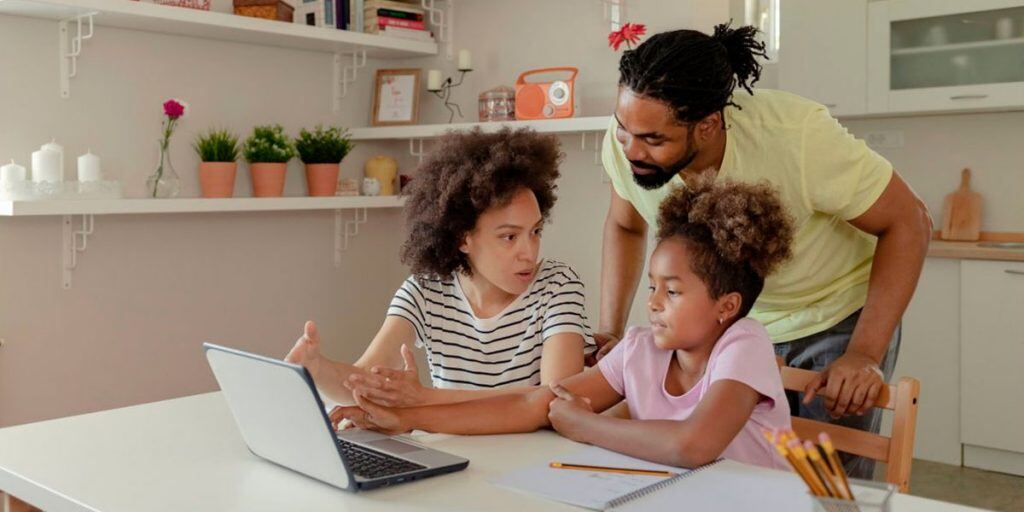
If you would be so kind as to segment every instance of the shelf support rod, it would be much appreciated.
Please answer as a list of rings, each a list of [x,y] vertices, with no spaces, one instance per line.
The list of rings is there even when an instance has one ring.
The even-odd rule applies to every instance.
[[[64,289],[70,289],[72,285],[72,274],[78,263],[78,253],[83,253],[87,248],[88,237],[94,233],[94,214],[82,214],[81,219],[81,229],[77,230],[74,228],[72,216],[67,214],[62,217],[62,283]]]
[[[81,55],[83,42],[93,37],[94,33],[94,17],[98,12],[90,12],[66,19],[58,22],[59,50],[59,65],[61,97],[65,99],[70,98],[70,79],[77,75],[77,58]],[[70,26],[73,22],[75,26],[75,34],[71,35]],[[84,19],[87,23],[83,25]]]
[[[420,138],[421,139],[409,139],[409,152],[411,156],[418,159],[418,163],[422,165],[423,158],[425,154],[423,147],[424,145],[424,139]]]
[[[438,0],[421,0],[421,5],[423,9],[429,13],[430,21],[431,25],[438,31],[438,41],[444,44],[446,59],[450,61],[454,59],[454,43],[452,35],[453,31],[454,19],[453,13],[454,7],[452,0],[443,0],[445,4],[442,8],[436,5]]]
[[[344,63],[342,53],[335,53],[333,57],[334,69],[333,92],[333,112],[339,112],[341,108],[341,100],[347,95],[348,85],[355,82],[359,69],[366,66],[366,49],[356,50],[351,52],[351,64]]]
[[[355,208],[353,220],[345,220],[343,216],[343,210],[335,210],[334,243],[334,267],[341,267],[341,255],[348,250],[350,238],[359,235],[359,227],[367,221],[367,208]]]

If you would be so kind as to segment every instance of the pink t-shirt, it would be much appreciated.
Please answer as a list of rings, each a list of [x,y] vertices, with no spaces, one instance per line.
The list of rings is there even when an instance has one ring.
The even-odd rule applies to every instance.
[[[728,328],[713,348],[705,373],[695,386],[680,396],[674,396],[665,391],[664,382],[675,351],[657,348],[650,328],[632,327],[623,339],[598,365],[605,379],[618,393],[626,398],[631,416],[636,419],[683,420],[690,416],[712,384],[717,381],[727,379],[737,381],[747,385],[762,395],[746,424],[723,452],[722,457],[770,468],[788,469],[788,465],[763,436],[762,429],[791,428],[790,411],[770,339],[764,327],[755,320],[744,317]]]

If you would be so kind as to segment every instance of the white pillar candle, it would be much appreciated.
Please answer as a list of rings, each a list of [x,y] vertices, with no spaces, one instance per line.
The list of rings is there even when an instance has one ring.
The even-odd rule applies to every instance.
[[[91,153],[91,150],[85,154],[78,157],[77,163],[78,181],[83,182],[101,181],[103,180],[100,162],[100,158]]]
[[[27,178],[27,173],[25,167],[16,164],[12,158],[10,163],[0,167],[0,182],[12,182],[25,181]]]
[[[51,142],[42,145],[40,149],[45,150],[49,150],[58,152],[60,156],[59,161],[59,167],[61,179],[58,181],[63,181],[64,169],[65,169],[64,162],[64,148],[60,145],[52,138]]]
[[[63,174],[60,167],[61,159],[61,153],[50,149],[41,149],[32,153],[32,168],[31,173],[32,181],[39,183],[42,182],[53,182],[58,183],[63,181]]]
[[[460,71],[467,70],[471,70],[472,68],[471,54],[469,50],[464,49],[459,51],[458,60],[458,68]]]
[[[431,69],[428,73],[428,80],[427,89],[430,91],[437,91],[441,90],[442,86],[442,78],[441,71]]]

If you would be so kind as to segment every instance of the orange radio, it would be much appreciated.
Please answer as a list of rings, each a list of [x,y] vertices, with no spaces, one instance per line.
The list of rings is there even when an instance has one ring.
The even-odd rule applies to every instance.
[[[574,67],[556,67],[532,70],[524,72],[518,77],[515,86],[515,119],[520,120],[532,120],[562,118],[569,118],[574,116],[574,81],[578,73],[578,69]],[[549,82],[526,82],[525,78],[530,75],[563,71],[572,73],[568,79]]]

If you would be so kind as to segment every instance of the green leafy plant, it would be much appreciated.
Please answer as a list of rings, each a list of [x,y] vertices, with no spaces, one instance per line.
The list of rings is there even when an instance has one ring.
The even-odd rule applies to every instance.
[[[284,131],[283,127],[277,123],[273,125],[264,125],[255,127],[253,133],[244,143],[243,154],[246,160],[251,163],[286,163],[297,154],[292,140]]]
[[[311,132],[303,128],[295,142],[296,148],[301,160],[307,164],[338,164],[349,153],[354,146],[346,130],[339,127],[330,127],[325,129],[322,125],[317,125]]]
[[[239,151],[238,140],[237,136],[225,129],[211,129],[197,136],[192,146],[203,162],[233,162],[237,160]]]

